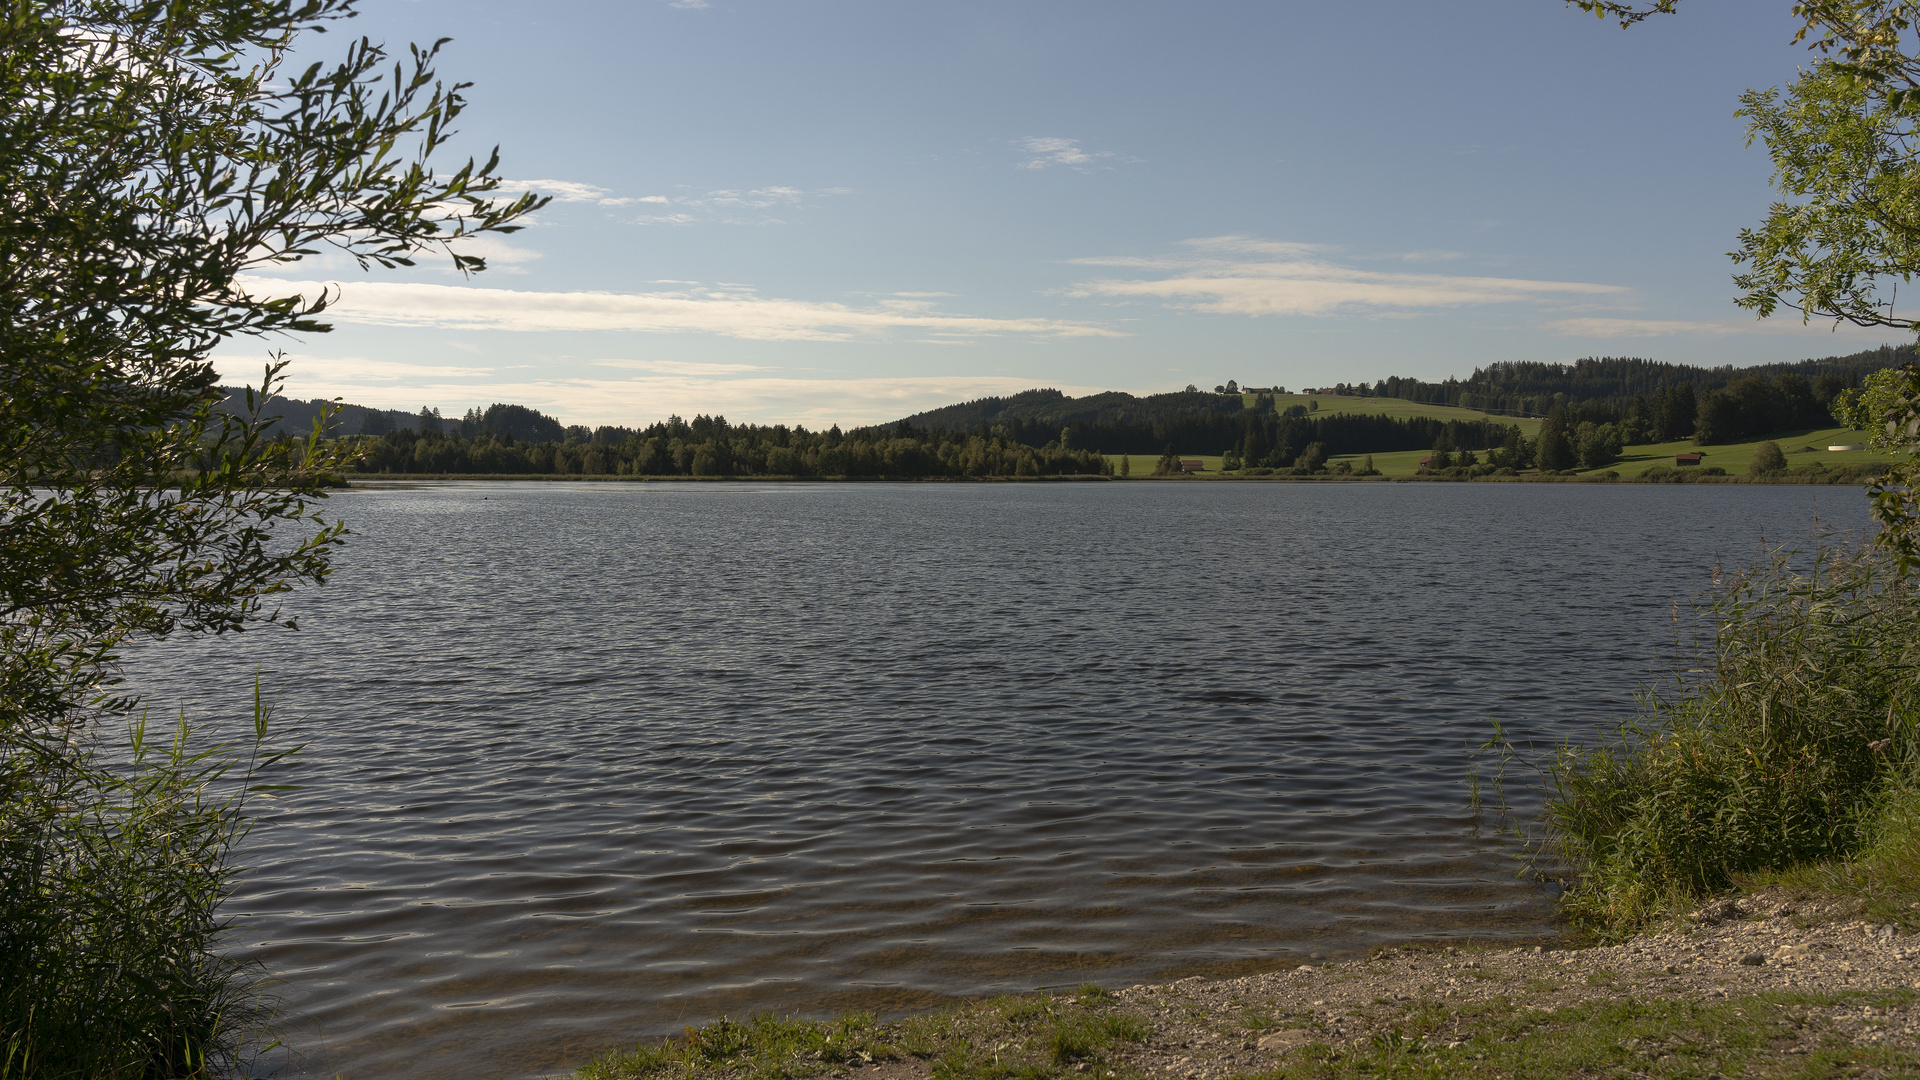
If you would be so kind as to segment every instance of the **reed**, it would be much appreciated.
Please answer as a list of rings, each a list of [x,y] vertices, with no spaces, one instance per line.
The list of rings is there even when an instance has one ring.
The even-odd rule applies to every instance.
[[[240,1067],[243,1047],[264,1021],[254,968],[220,951],[228,920],[219,913],[240,871],[233,856],[249,830],[248,797],[274,789],[259,782],[263,771],[291,751],[270,749],[268,709],[256,686],[252,736],[237,743],[204,744],[184,717],[156,739],[142,715],[128,726],[124,745],[77,746],[74,731],[6,732],[0,756],[0,1080],[109,1080],[220,1075]]]
[[[1541,770],[1548,786],[1541,854],[1572,873],[1562,904],[1577,921],[1606,935],[1631,932],[1713,893],[1769,872],[1845,864],[1881,841],[1911,845],[1916,830],[1900,824],[1920,759],[1916,704],[1920,699],[1920,596],[1885,557],[1866,550],[1821,548],[1804,569],[1787,550],[1721,580],[1702,608],[1711,636],[1695,662],[1643,696],[1640,713],[1599,744],[1563,743]]]

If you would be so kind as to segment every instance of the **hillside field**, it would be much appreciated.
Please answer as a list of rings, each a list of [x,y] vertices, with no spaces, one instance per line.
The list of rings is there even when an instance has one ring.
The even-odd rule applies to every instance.
[[[1768,439],[1731,444],[1696,446],[1689,440],[1625,447],[1621,461],[1602,469],[1585,471],[1588,476],[1616,470],[1622,477],[1634,477],[1657,465],[1673,465],[1675,455],[1697,451],[1704,454],[1700,467],[1720,466],[1730,475],[1746,475],[1753,452],[1765,441],[1776,441],[1786,454],[1789,466],[1797,468],[1817,461],[1829,466],[1867,462],[1891,462],[1890,456],[1870,451],[1828,452],[1827,445],[1864,443],[1868,437],[1862,432],[1838,427],[1778,434]],[[1375,467],[1390,476],[1411,476],[1417,471],[1419,461],[1430,454],[1428,450],[1373,454]],[[1366,454],[1336,456],[1330,461],[1349,461],[1358,466]]]
[[[1278,395],[1277,408],[1282,411],[1294,405],[1320,404],[1318,411],[1310,414],[1353,413],[1389,416],[1404,419],[1428,417],[1444,420],[1476,421],[1491,419],[1520,426],[1522,433],[1530,437],[1536,435],[1541,422],[1539,418],[1501,416],[1474,410],[1442,405],[1423,404],[1396,398],[1290,394]],[[1254,407],[1259,398],[1274,395],[1242,395],[1248,407]]]

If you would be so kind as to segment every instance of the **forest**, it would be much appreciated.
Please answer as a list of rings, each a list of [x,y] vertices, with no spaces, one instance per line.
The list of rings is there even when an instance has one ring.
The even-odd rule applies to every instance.
[[[788,476],[967,478],[1108,475],[1111,465],[1097,453],[1055,444],[1035,448],[995,435],[936,431],[903,424],[843,431],[837,426],[816,433],[802,426],[731,424],[722,416],[673,417],[640,430],[621,427],[561,427],[557,420],[521,406],[496,405],[483,412],[475,410],[443,432],[430,423],[353,436],[362,443],[361,472],[490,475],[679,476],[707,477]],[[558,437],[530,438],[527,431]]]
[[[352,406],[341,409],[334,433],[362,443],[362,472],[394,474],[670,476],[1022,477],[1109,474],[1107,455],[1224,455],[1238,468],[1300,469],[1322,469],[1326,457],[1433,449],[1436,465],[1597,469],[1618,459],[1622,446],[1692,439],[1702,445],[1747,441],[1766,434],[1831,426],[1833,399],[1877,367],[1905,361],[1914,351],[1906,346],[1793,364],[1707,369],[1628,358],[1592,358],[1569,364],[1495,364],[1465,380],[1434,384],[1396,378],[1320,391],[1482,408],[1481,401],[1523,406],[1514,413],[1544,418],[1541,431],[1529,439],[1504,418],[1465,420],[1339,412],[1265,393],[1247,397],[1226,387],[1141,396],[1116,391],[1073,399],[1052,388],[958,403],[879,426],[811,431],[804,426],[731,424],[722,416],[673,417],[643,428],[570,426],[533,408],[500,402],[453,419],[426,408],[417,414]],[[309,428],[323,402],[275,401],[283,435]]]
[[[1783,376],[1798,376],[1807,381],[1823,404],[1841,389],[1859,386],[1867,374],[1916,360],[1916,346],[1883,347],[1854,354],[1786,363],[1708,368],[1636,358],[1585,358],[1572,363],[1502,362],[1478,369],[1468,378],[1431,382],[1395,376],[1369,384],[1336,384],[1323,392],[1344,395],[1388,397],[1515,416],[1543,416],[1556,401],[1579,406],[1581,418],[1599,423],[1623,421],[1635,398],[1652,396],[1667,388],[1688,385],[1696,398],[1754,379],[1772,382]]]

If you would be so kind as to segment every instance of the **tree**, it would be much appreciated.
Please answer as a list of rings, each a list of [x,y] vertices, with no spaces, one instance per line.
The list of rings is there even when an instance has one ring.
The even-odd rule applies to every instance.
[[[1623,447],[1622,435],[1617,427],[1611,424],[1596,425],[1590,422],[1584,422],[1579,427],[1576,442],[1576,455],[1580,469],[1599,469],[1618,461]]]
[[[1119,475],[1125,477],[1130,475],[1130,459],[1131,455],[1122,455],[1119,467]]]
[[[1783,308],[1800,312],[1803,322],[1820,319],[1920,333],[1920,318],[1901,312],[1881,290],[1920,275],[1920,75],[1920,4],[1912,0],[1800,0],[1791,10],[1803,22],[1795,37],[1818,55],[1785,90],[1748,90],[1737,114],[1749,120],[1749,139],[1764,141],[1774,166],[1773,184],[1787,200],[1773,204],[1761,225],[1741,231],[1735,279],[1740,305],[1766,318]],[[1920,479],[1911,456],[1870,490],[1874,516],[1882,527],[1876,542],[1893,552],[1904,574],[1920,560],[1920,523],[1912,481]],[[1876,445],[1911,455],[1916,445],[1906,426],[1913,412],[1913,374],[1890,375],[1843,409],[1875,433]],[[1614,0],[1571,0],[1583,9],[1628,25],[1677,10],[1678,0],[1626,3]]]
[[[1784,452],[1776,442],[1768,441],[1760,444],[1752,455],[1749,465],[1749,473],[1758,476],[1765,476],[1787,471],[1788,465]]]
[[[414,48],[400,65],[363,38],[336,64],[286,69],[297,39],[354,14],[351,0],[21,0],[0,19],[0,390],[0,908],[0,1026],[11,1038],[10,1069],[32,1075],[184,1074],[230,1047],[224,967],[213,951],[237,809],[195,797],[218,766],[201,757],[135,754],[132,773],[100,765],[79,730],[109,717],[129,717],[138,703],[113,692],[117,652],[131,641],[293,624],[278,605],[287,591],[326,580],[345,531],[316,509],[328,476],[350,462],[350,448],[320,439],[326,412],[305,441],[267,438],[283,366],[271,363],[242,416],[222,411],[210,351],[232,338],[319,330],[330,295],[281,295],[246,272],[291,263],[329,246],[367,267],[409,265],[417,253],[438,249],[462,272],[485,268],[456,244],[475,233],[505,232],[541,199],[498,197],[492,162],[441,176],[428,166],[464,107],[462,83],[447,87],[433,74],[438,47]],[[155,837],[192,856],[167,868],[151,861]],[[89,953],[109,940],[144,942],[140,955]],[[153,823],[154,837],[129,829],[134,820]]]
[[[1920,366],[1909,364],[1897,369],[1886,369],[1869,377],[1863,390],[1843,392],[1835,402],[1835,412],[1852,427],[1868,432],[1872,447],[1902,456],[1892,469],[1872,483],[1868,493],[1874,516],[1882,528],[1875,541],[1893,554],[1902,575],[1920,567]]]
[[[1324,469],[1327,458],[1326,444],[1322,442],[1310,443],[1300,454],[1292,468],[1295,473],[1306,475],[1314,474]]]
[[[1576,461],[1574,448],[1567,434],[1564,403],[1556,403],[1543,421],[1537,437],[1535,455],[1540,470],[1552,472],[1570,469]]]

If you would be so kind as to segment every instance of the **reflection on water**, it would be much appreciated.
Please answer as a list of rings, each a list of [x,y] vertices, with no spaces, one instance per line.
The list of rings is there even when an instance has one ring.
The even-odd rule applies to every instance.
[[[1494,713],[1526,737],[1572,733],[1623,709],[1669,638],[1672,607],[1703,586],[1715,559],[1748,559],[1767,537],[1804,537],[1816,511],[1843,527],[1865,524],[1857,490],[1780,487],[1429,485],[668,485],[496,484],[353,492],[333,500],[358,533],[333,583],[298,600],[302,631],[160,646],[135,657],[132,676],[160,702],[237,712],[256,664],[312,744],[273,826],[264,828],[240,899],[238,946],[276,972],[305,1072],[354,1078],[524,1076],[559,1070],[608,1045],[731,1012],[918,1009],[957,994],[1245,971],[1416,935],[1534,935],[1547,929],[1547,904],[1467,829],[1462,750]]]

